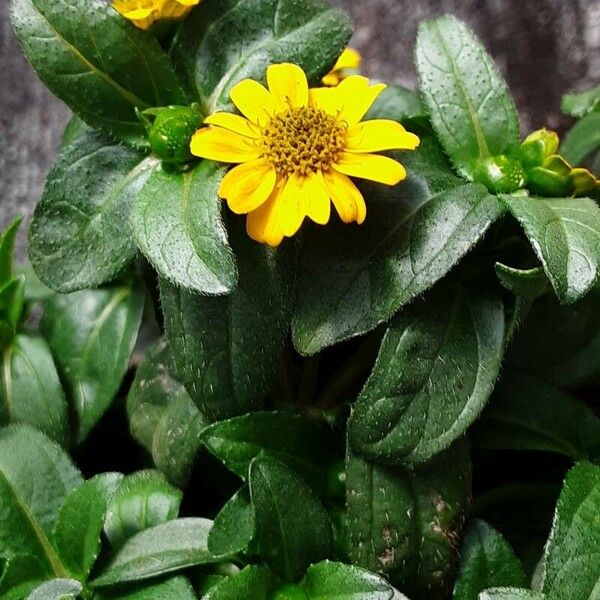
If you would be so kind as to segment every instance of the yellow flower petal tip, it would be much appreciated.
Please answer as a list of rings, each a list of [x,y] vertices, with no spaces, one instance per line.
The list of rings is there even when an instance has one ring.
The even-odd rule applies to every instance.
[[[364,223],[367,213],[366,202],[351,177],[373,181],[394,186],[407,177],[406,169],[396,160],[376,153],[389,150],[413,150],[419,146],[419,138],[397,122],[383,119],[362,120],[386,85],[372,84],[364,77],[353,74],[334,87],[309,89],[306,74],[296,65],[284,63],[269,66],[266,76],[267,87],[253,80],[243,80],[232,88],[230,98],[241,114],[218,112],[206,117],[205,126],[194,134],[189,149],[198,157],[236,165],[223,178],[219,193],[234,213],[247,215],[246,228],[251,239],[273,246],[296,234],[306,219],[324,226],[331,218],[332,204],[343,223]]]
[[[113,0],[112,5],[115,10],[125,18],[129,20],[140,29],[148,29],[157,21],[167,19],[180,19],[186,16],[193,7],[199,4],[202,0]]]
[[[351,74],[355,73],[362,63],[362,57],[358,51],[352,48],[346,48],[340,56],[330,72],[322,78],[323,85],[328,86],[335,87],[344,79]]]

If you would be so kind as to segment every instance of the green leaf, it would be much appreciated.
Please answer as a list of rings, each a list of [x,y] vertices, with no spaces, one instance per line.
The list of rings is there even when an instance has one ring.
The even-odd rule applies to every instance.
[[[203,600],[266,600],[270,598],[270,594],[275,582],[275,577],[266,567],[254,565],[251,565],[246,567],[238,573],[232,576],[226,578],[220,583],[211,589],[207,594],[203,596]]]
[[[227,297],[213,298],[190,294],[161,280],[160,285],[166,332],[174,361],[175,373],[185,386],[196,405],[209,420],[224,419],[258,409],[269,394],[272,382],[277,373],[280,353],[288,328],[291,291],[293,254],[291,245],[275,250],[252,241],[238,226],[231,233],[233,246],[239,263],[240,281],[235,291]]]
[[[548,281],[542,267],[538,267],[529,269],[521,269],[510,267],[498,262],[495,265],[496,274],[503,287],[517,296],[526,300],[534,300],[543,295],[548,290]]]
[[[2,386],[0,392],[0,422],[4,424],[13,423],[27,423],[37,428],[65,447],[69,440],[69,421],[68,406],[58,376],[51,352],[43,338],[27,333],[20,333],[16,338],[13,344],[4,351],[2,358]]]
[[[190,88],[203,99],[206,112],[210,113],[229,106],[229,93],[232,87],[242,79],[262,80],[268,66],[273,63],[290,62],[301,66],[311,81],[316,82],[329,71],[349,40],[352,28],[348,18],[338,9],[321,0],[304,0],[301,4],[293,0],[207,0],[188,17],[176,36],[172,56],[182,72]]]
[[[255,457],[269,455],[303,472],[311,474],[321,473],[329,463],[327,459],[333,452],[330,441],[331,433],[317,423],[299,415],[284,411],[266,412],[251,413],[215,423],[203,431],[202,440],[206,447],[232,471],[243,479],[247,479],[250,464]]]
[[[0,237],[0,286],[2,286],[10,280],[14,276],[13,259],[15,242],[22,219],[20,216],[14,218],[8,226],[2,233]]]
[[[92,127],[102,129],[122,140],[137,144],[144,143],[144,128],[135,114],[135,110],[172,104],[186,104],[186,99],[172,66],[154,37],[137,29],[127,22],[102,0],[12,0],[12,20],[15,31],[31,64],[51,91],[68,105],[74,113]]]
[[[71,575],[81,581],[86,581],[100,552],[101,546],[101,535],[108,504],[122,477],[119,473],[108,473],[99,475],[85,482],[68,496],[59,513],[53,536],[54,543],[63,564]]]
[[[315,354],[324,348],[369,331],[388,319],[405,304],[424,292],[445,275],[483,236],[488,228],[501,214],[502,210],[497,200],[480,185],[467,185],[456,187],[457,181],[449,172],[438,146],[425,138],[419,151],[400,159],[406,164],[409,174],[407,181],[393,188],[373,185],[365,195],[369,205],[367,220],[361,227],[331,223],[325,232],[322,228],[309,230],[300,264],[297,304],[293,321],[293,337],[296,348],[303,354]]]
[[[430,116],[432,124],[441,142],[456,168],[463,176],[472,179],[476,163],[488,157],[502,154],[512,146],[518,143],[519,123],[515,106],[507,86],[491,58],[467,26],[452,16],[444,16],[432,21],[422,23],[419,28],[416,51],[416,63],[422,97]]]
[[[28,238],[30,259],[37,274],[44,283],[62,293],[100,285],[115,278],[135,257],[136,247],[130,232],[128,216],[133,200],[152,170],[158,164],[152,157],[143,161],[143,156],[90,130],[63,149],[48,176],[44,193],[34,212]]]
[[[499,372],[504,346],[505,320],[503,303],[497,291],[480,284],[478,289],[469,290],[460,285],[438,287],[430,296],[397,315],[386,333],[373,371],[355,405],[349,427],[349,441],[354,449],[368,458],[389,464],[421,462],[440,452],[463,434],[478,416],[491,394]]]
[[[137,533],[177,518],[182,498],[182,493],[168,483],[162,474],[156,471],[147,470],[138,472],[127,476],[123,479],[109,503],[104,526],[104,530],[113,549],[118,549],[130,538]]]
[[[83,590],[83,588],[80,582],[72,579],[67,579],[62,578],[58,579],[54,579],[44,583],[31,592],[25,600],[75,600]]]
[[[426,111],[416,92],[402,86],[394,85],[389,85],[376,100],[365,117],[365,120],[378,119],[390,119],[401,123],[411,119],[419,118],[426,119]]]
[[[553,295],[547,295],[537,300],[533,305],[523,325],[517,334],[507,356],[510,366],[518,370],[527,372],[562,388],[577,388],[594,385],[600,381],[600,290],[593,289],[585,298],[570,306],[561,306]]]
[[[358,567],[334,562],[325,561],[310,566],[302,583],[309,600],[400,600],[401,596],[395,596],[394,591],[386,581],[376,575]]]
[[[155,465],[167,478],[170,482],[180,487],[185,486],[188,482],[194,461],[202,444],[200,434],[208,424],[206,418],[201,414],[183,386],[171,376],[172,368],[170,354],[165,341],[159,341],[148,352],[137,370],[135,378],[127,398],[127,409],[131,433],[136,440],[151,454]]]
[[[600,257],[600,208],[593,200],[585,198],[540,199],[532,196],[502,196],[502,201],[522,226],[561,303],[570,304],[585,296],[598,277]]]
[[[65,127],[62,137],[60,148],[61,150],[72,143],[81,136],[92,131],[92,129],[88,126],[79,118],[73,115]]]
[[[256,517],[256,541],[260,555],[273,570],[288,581],[292,581],[302,576],[309,565],[330,557],[332,550],[333,538],[331,521],[325,509],[309,487],[292,469],[275,459],[267,456],[259,457],[253,460],[250,466],[249,479],[250,494]]]
[[[493,588],[483,592],[479,595],[478,600],[544,600],[545,596],[541,593],[531,591],[526,589],[516,588]]]
[[[479,520],[473,520],[467,528],[462,543],[460,563],[458,578],[454,587],[453,600],[478,600],[479,593],[491,587],[510,586],[516,587],[525,585],[525,575],[520,562],[509,545],[501,534],[484,522]]]
[[[45,303],[45,309],[41,327],[49,344],[66,387],[67,394],[79,419],[77,441],[82,442],[114,400],[129,365],[129,360],[136,342],[144,304],[144,292],[140,285],[130,286],[120,285],[96,290],[86,290],[66,295],[56,295]]]
[[[256,527],[254,510],[250,500],[248,487],[244,486],[225,504],[215,518],[213,527],[208,535],[208,550],[215,555],[232,555],[243,552],[247,552],[254,537]]]
[[[147,584],[134,588],[129,587],[125,590],[123,589],[116,591],[106,590],[102,590],[96,593],[93,600],[198,600],[189,581],[184,577],[179,576],[166,579],[157,583]]]
[[[459,444],[414,470],[398,467],[387,467],[368,462],[359,456],[350,454],[347,465],[347,529],[349,553],[352,563],[384,577],[410,597],[435,599],[446,598],[451,588],[458,552],[457,541],[460,537],[463,523],[471,492],[471,475],[470,460],[464,444]]]
[[[568,473],[558,502],[553,526],[546,548],[544,560],[542,589],[548,600],[588,600],[596,597],[600,588],[600,468],[586,463],[579,463]]]
[[[220,295],[230,293],[235,286],[237,279],[236,266],[221,219],[222,203],[217,194],[218,187],[224,171],[209,161],[202,161],[193,170],[182,173],[170,173],[159,168],[152,173],[139,193],[131,214],[131,225],[135,239],[140,249],[160,275],[175,285],[203,294]]]
[[[3,600],[21,600],[44,580],[47,576],[45,569],[37,558],[28,554],[11,554],[4,556],[0,554],[0,598]]]
[[[587,91],[566,94],[562,97],[561,108],[564,113],[573,117],[579,118],[583,117],[589,113],[597,110],[600,105],[600,86],[599,86]]]
[[[564,139],[560,149],[560,153],[566,160],[575,165],[580,164],[591,154],[600,148],[600,113],[592,113],[582,119],[571,128]]]
[[[115,555],[106,568],[90,585],[97,587],[103,587],[117,584],[142,580],[167,574],[194,566],[219,562],[220,558],[214,556],[207,550],[207,537],[213,522],[200,518],[183,518],[169,521],[160,525],[144,530],[128,539],[122,547]]]
[[[472,431],[472,437],[478,445],[489,448],[550,451],[564,455],[575,460],[587,459],[592,460],[600,460],[600,419],[584,404],[573,397],[558,390],[554,386],[536,378],[523,374],[508,373],[496,388],[491,402]]]
[[[82,478],[63,449],[40,432],[27,426],[10,426],[0,430],[0,553],[22,554],[27,553],[38,559],[48,576],[65,577],[66,572],[49,540],[62,505],[69,494],[82,483]]]

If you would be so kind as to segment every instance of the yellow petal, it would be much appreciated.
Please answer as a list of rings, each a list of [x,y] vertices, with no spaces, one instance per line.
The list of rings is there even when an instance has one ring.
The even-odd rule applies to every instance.
[[[255,80],[247,79],[241,81],[233,87],[230,93],[231,100],[244,116],[254,123],[263,126],[267,124],[275,112],[275,107],[272,96],[264,86]]]
[[[154,12],[155,8],[142,8],[130,10],[120,11],[115,4],[115,8],[124,16],[128,19],[133,20],[141,20],[146,18],[150,16]]]
[[[195,6],[199,4],[200,2],[200,0],[177,0],[178,3],[183,5],[187,7]]]
[[[304,211],[307,216],[317,224],[324,225],[329,222],[331,210],[331,202],[321,173],[316,173],[303,178],[302,185],[302,191],[304,203]]]
[[[383,119],[365,121],[357,124],[348,131],[347,148],[348,152],[365,152],[365,153],[396,149],[413,150],[419,145],[420,141],[418,137],[414,134],[405,130],[401,124],[391,120]]]
[[[305,203],[303,185],[303,178],[294,174],[287,179],[281,192],[278,199],[278,223],[284,235],[288,237],[293,236],[299,229],[305,217]]]
[[[395,185],[406,177],[406,170],[400,163],[388,157],[372,154],[356,154],[344,152],[338,162],[332,166],[338,172],[351,176],[370,180],[390,185]]]
[[[204,121],[205,124],[210,125],[216,125],[228,130],[247,137],[256,138],[260,137],[260,131],[257,126],[247,119],[241,116],[232,113],[222,112],[218,112],[207,117]]]
[[[289,63],[270,65],[267,71],[267,78],[268,86],[274,101],[276,111],[281,112],[296,107],[303,107],[308,105],[309,91],[307,79],[305,73],[299,66]]]
[[[320,109],[332,115],[337,117],[340,111],[339,103],[335,88],[327,87],[321,87],[319,88],[311,88],[309,93],[310,95],[310,105],[315,108]]]
[[[196,156],[221,162],[232,163],[241,163],[251,161],[259,158],[260,152],[256,145],[248,138],[222,128],[210,126],[212,127],[200,129],[193,136],[190,145],[191,152]]]
[[[359,123],[364,116],[381,93],[387,86],[381,82],[381,84],[369,85],[369,80],[363,76],[353,75],[343,80],[336,88],[331,89],[335,93],[339,116],[339,120],[344,121],[351,127]]]
[[[270,198],[257,209],[249,213],[246,221],[246,229],[249,236],[254,240],[275,247],[279,245],[283,239],[284,235],[279,226],[277,214],[279,206],[278,200],[279,192],[277,188],[272,194]]]
[[[227,173],[220,184],[219,195],[227,200],[229,208],[236,214],[246,214],[256,209],[266,201],[274,190],[277,178],[275,171],[263,158],[236,166]]]
[[[352,48],[346,48],[342,53],[331,71],[335,71],[345,69],[357,69],[360,65],[362,61],[362,57],[358,51]]]
[[[338,85],[342,79],[338,71],[332,71],[323,77],[322,80],[323,85],[330,87],[334,87]]]
[[[345,175],[334,170],[330,170],[324,174],[324,180],[326,188],[341,219],[345,223],[350,223],[355,221],[360,224],[364,222],[366,215],[366,207],[364,199],[361,193],[351,179]]]

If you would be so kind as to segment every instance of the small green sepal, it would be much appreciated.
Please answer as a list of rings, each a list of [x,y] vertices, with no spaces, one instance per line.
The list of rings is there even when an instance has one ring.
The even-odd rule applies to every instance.
[[[505,155],[498,155],[498,156],[486,158],[478,163],[474,171],[474,181],[482,184],[486,186],[490,192],[498,194],[505,193],[512,193],[524,187],[526,183],[526,177],[525,172],[519,160]]]
[[[557,153],[559,145],[559,136],[554,132],[544,128],[531,133],[522,143],[519,149],[519,156],[523,166],[527,169],[542,166],[547,158]]]

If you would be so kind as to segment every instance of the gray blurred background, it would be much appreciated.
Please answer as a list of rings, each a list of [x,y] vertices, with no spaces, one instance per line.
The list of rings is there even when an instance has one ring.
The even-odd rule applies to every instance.
[[[371,77],[412,86],[415,82],[413,51],[417,25],[421,20],[449,11],[469,23],[482,39],[507,78],[521,113],[524,133],[539,126],[563,129],[570,122],[559,114],[561,93],[574,89],[584,89],[600,83],[600,0],[333,0],[352,15],[356,29],[353,45],[364,55],[364,73]],[[69,117],[66,107],[48,93],[27,64],[11,31],[8,14],[8,0],[0,0],[0,63],[1,67],[0,96],[0,228],[18,212],[28,218],[42,190],[44,178],[55,153],[62,130]]]

